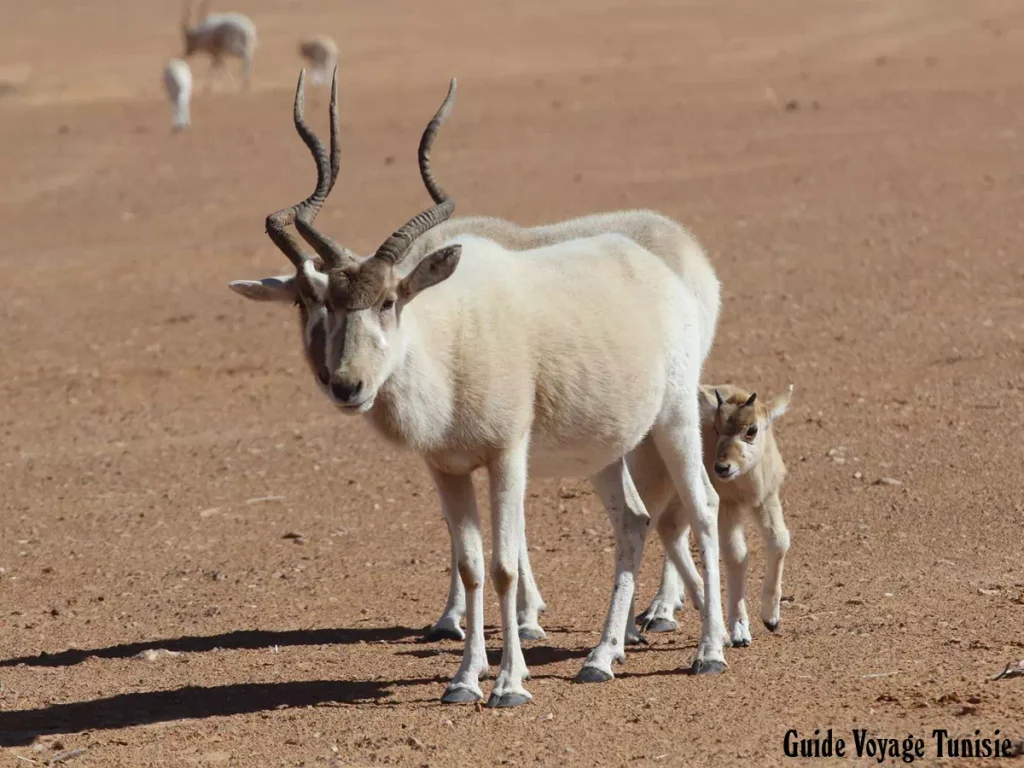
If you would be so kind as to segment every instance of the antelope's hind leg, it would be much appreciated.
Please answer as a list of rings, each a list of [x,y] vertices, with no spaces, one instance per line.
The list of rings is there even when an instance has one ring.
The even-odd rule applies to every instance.
[[[521,641],[533,641],[545,639],[546,635],[539,623],[539,614],[546,611],[546,607],[538,588],[532,570],[527,549],[527,543],[524,526],[523,533],[519,545],[519,554],[518,558],[519,574],[516,611],[519,637]]]
[[[452,535],[451,526],[446,518],[445,523],[449,534],[450,544],[450,581],[446,605],[440,618],[426,630],[424,637],[424,641],[431,642],[443,640],[464,640],[465,636],[460,624],[466,612],[466,595],[459,572],[455,541]]]
[[[632,620],[632,604],[634,597],[636,574],[641,563],[646,534],[650,519],[642,500],[633,483],[625,459],[621,459],[593,476],[592,482],[608,513],[616,540],[616,571],[611,600],[602,636],[598,646],[592,650],[575,680],[579,682],[605,682],[613,679],[612,663],[625,661],[624,647],[627,635],[627,626]]]
[[[726,636],[722,613],[718,531],[718,495],[707,476],[703,463],[697,396],[679,398],[652,433],[659,452],[673,479],[681,503],[679,509],[684,519],[677,523],[681,525],[690,522],[698,543],[704,572],[704,607],[700,642],[690,669],[695,674],[719,673],[725,670],[724,644]],[[686,567],[680,556],[679,547],[669,549],[677,569],[681,571]]]

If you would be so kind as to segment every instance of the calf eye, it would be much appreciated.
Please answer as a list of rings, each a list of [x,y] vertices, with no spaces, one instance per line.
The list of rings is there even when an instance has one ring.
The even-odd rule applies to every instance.
[[[750,438],[754,438],[758,433],[758,429],[757,425],[753,425],[748,428],[746,433],[746,437]]]
[[[394,308],[395,304],[394,298],[388,297],[383,302],[381,306],[381,312],[385,312],[390,310]]]

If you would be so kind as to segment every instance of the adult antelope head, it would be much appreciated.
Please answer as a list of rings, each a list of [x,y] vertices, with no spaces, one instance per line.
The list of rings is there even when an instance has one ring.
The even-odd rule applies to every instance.
[[[277,211],[266,218],[267,234],[296,267],[296,273],[253,281],[234,281],[229,287],[251,300],[292,302],[300,309],[306,358],[318,381],[338,407],[351,414],[369,411],[381,386],[402,358],[401,317],[403,308],[422,291],[450,277],[459,262],[460,246],[450,245],[426,256],[406,275],[397,269],[418,237],[452,216],[455,203],[433,178],[429,156],[436,133],[448,115],[455,99],[456,81],[452,78],[447,97],[422,134],[418,152],[420,175],[435,204],[406,222],[369,257],[363,259],[318,231],[313,224],[337,178],[340,162],[337,98],[337,72],[335,68],[330,107],[331,155],[303,119],[305,70],[300,73],[294,108],[295,127],[317,163],[317,185],[312,195],[296,205]],[[316,255],[307,253],[286,229],[292,224]]]

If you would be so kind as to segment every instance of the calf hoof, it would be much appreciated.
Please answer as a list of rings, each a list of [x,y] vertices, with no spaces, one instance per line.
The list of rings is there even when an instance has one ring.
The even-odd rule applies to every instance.
[[[593,666],[584,666],[574,678],[574,682],[581,683],[598,683],[610,681],[614,679],[614,675],[610,673]]]
[[[486,703],[486,707],[491,708],[508,708],[515,707],[531,702],[531,697],[517,693],[507,693],[500,695],[492,694]]]
[[[649,645],[649,641],[642,635],[638,633],[632,633],[627,630],[625,641],[625,645],[635,646],[636,645],[642,645],[646,646]]]
[[[465,639],[463,633],[459,629],[448,626],[439,626],[435,625],[427,629],[423,637],[424,642],[435,642],[443,640],[450,640],[461,641]]]
[[[728,644],[731,647],[739,648],[740,647],[749,647],[751,644],[751,640],[746,638],[738,638],[740,639],[730,640]]]
[[[776,633],[778,630],[780,622],[778,621],[768,621],[763,621],[764,625],[767,629],[773,633]]]
[[[725,671],[726,666],[724,662],[711,660],[695,660],[692,665],[690,671],[694,675],[707,675],[720,674]]]
[[[467,688],[460,687],[458,688],[451,688],[446,690],[441,699],[442,703],[449,704],[459,704],[474,703],[481,700],[483,696]]]
[[[678,625],[674,620],[661,617],[657,617],[649,620],[642,626],[642,630],[646,632],[662,633],[669,632],[673,632],[678,629]]]
[[[545,639],[547,634],[538,626],[529,626],[525,625],[518,628],[518,634],[521,641],[536,641]]]

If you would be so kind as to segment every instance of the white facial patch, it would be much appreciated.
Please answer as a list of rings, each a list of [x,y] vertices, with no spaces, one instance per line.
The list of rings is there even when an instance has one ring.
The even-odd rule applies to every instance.
[[[373,326],[371,336],[372,343],[376,349],[382,351],[386,350],[388,346],[388,342],[383,330],[379,327],[374,327]]]
[[[755,458],[754,445],[741,440],[740,442],[741,464],[741,468],[744,469],[748,467]]]

